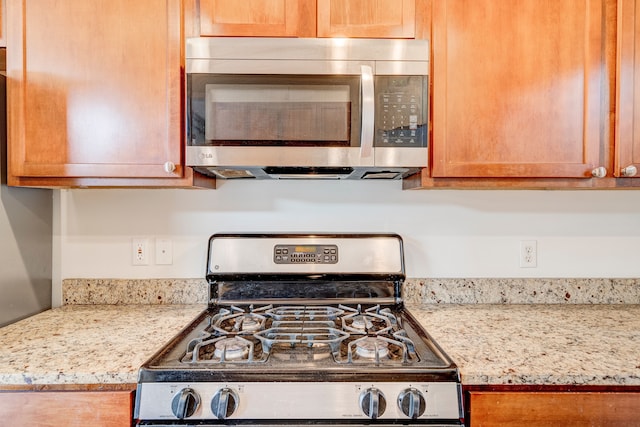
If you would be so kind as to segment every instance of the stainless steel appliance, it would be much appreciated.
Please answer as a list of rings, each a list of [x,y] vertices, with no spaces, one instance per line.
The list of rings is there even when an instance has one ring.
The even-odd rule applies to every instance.
[[[187,143],[186,160],[188,165],[203,173],[225,178],[327,178],[340,179],[401,178],[427,166],[429,43],[425,40],[253,38],[190,38],[186,43]]]
[[[399,289],[405,277],[402,239],[396,234],[217,234],[210,237],[207,272],[211,298],[209,308],[140,368],[134,415],[139,425],[169,426],[182,425],[336,425],[391,424],[444,426],[463,425],[460,379],[456,366],[403,305]]]

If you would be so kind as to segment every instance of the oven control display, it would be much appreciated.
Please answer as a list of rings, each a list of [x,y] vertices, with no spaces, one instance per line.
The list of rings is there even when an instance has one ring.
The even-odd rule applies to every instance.
[[[336,264],[338,261],[338,249],[337,245],[275,245],[274,250],[273,259],[276,264],[309,264]]]

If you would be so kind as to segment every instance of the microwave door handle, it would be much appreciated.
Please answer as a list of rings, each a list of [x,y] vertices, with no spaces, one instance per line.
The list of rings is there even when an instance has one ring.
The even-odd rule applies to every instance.
[[[360,156],[362,158],[370,157],[372,155],[374,131],[375,104],[373,74],[372,67],[367,65],[361,65],[361,70],[362,110],[361,121]]]

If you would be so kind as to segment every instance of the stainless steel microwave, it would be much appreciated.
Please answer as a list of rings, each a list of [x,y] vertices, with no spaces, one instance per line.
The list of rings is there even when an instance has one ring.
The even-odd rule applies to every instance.
[[[186,160],[188,165],[203,173],[223,178],[248,178],[401,179],[428,165],[428,97],[429,45],[427,40],[257,38],[190,38],[186,45]]]

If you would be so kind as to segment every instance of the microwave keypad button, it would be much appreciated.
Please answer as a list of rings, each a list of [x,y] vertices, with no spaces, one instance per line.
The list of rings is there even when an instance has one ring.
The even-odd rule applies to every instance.
[[[414,130],[416,130],[418,125],[418,119],[417,115],[409,115],[409,129]],[[415,136],[415,131],[414,134]]]

